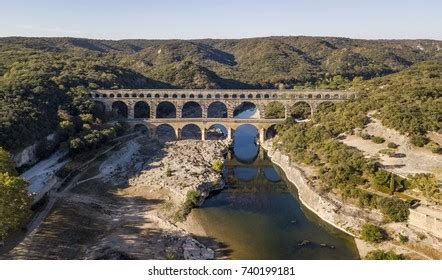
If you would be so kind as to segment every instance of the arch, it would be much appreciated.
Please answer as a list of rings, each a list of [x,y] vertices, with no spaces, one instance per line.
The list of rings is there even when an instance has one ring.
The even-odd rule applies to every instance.
[[[160,95],[159,94],[155,94],[154,98],[155,97],[156,98],[160,98]]]
[[[203,98],[203,95],[202,94],[198,94],[198,98]]]
[[[233,117],[235,118],[242,119],[256,119],[260,117],[259,111],[257,106],[253,103],[248,101],[244,101],[236,107],[235,108],[233,113]]]
[[[158,104],[156,111],[156,118],[176,118],[176,109],[175,105],[168,101],[163,101]]]
[[[190,98],[194,98],[194,94],[190,94],[189,97]]]
[[[336,106],[333,102],[329,101],[323,101],[325,102],[321,102],[317,107],[317,111],[322,112],[332,112],[336,110]]]
[[[95,96],[95,98],[99,98],[100,96],[100,95],[96,93]],[[90,97],[92,97],[92,94],[89,94]]]
[[[264,177],[270,182],[275,183],[279,182],[281,181],[281,177],[279,175],[273,167],[264,167],[263,170]]]
[[[116,96],[114,94],[110,94],[110,98],[114,98]]]
[[[104,103],[100,101],[94,101],[94,106],[92,111],[94,116],[95,116],[103,120],[105,116],[106,111],[106,107]]]
[[[220,124],[212,124],[207,130],[206,135],[206,139],[209,140],[222,140],[227,138],[227,129],[224,125]]]
[[[181,94],[181,98],[186,98],[186,95],[185,94]]]
[[[124,94],[125,99],[126,98],[129,98],[129,94],[125,93],[127,94]]]
[[[228,94],[224,94],[223,98],[228,99],[229,97],[229,95]]]
[[[339,99],[340,98],[339,94],[335,94],[334,97],[334,99]]]
[[[326,99],[330,99],[330,94],[325,94],[324,98]]]
[[[151,98],[152,96],[149,92],[146,96],[147,98]],[[143,97],[142,95],[141,97]]]
[[[237,94],[232,94],[232,98],[234,99],[238,98]]]
[[[223,103],[219,101],[214,101],[216,102],[212,102],[208,107],[207,116],[209,118],[227,118],[228,115],[227,110],[227,106]]]
[[[268,119],[281,119],[285,118],[285,105],[278,101],[273,101],[269,103],[268,103],[265,108],[265,118]]]
[[[173,94],[172,97],[173,98],[178,98],[177,94]]]
[[[202,108],[200,104],[194,101],[189,101],[184,104],[182,108],[182,118],[202,118]]]
[[[245,94],[240,94],[240,98],[243,99],[245,98]]]
[[[264,97],[266,99],[268,99],[270,97],[269,94],[265,94]]]
[[[215,97],[217,99],[221,98],[221,95],[220,94],[216,94]]]
[[[234,168],[233,169],[233,175],[240,181],[244,182],[248,182],[252,181],[259,176],[259,169],[254,167],[236,167]]]
[[[207,94],[206,97],[207,99],[211,99],[212,98],[211,94]]]
[[[169,141],[176,140],[176,135],[175,130],[171,125],[167,124],[162,124],[158,126],[157,126],[155,130],[155,133],[158,139],[162,141]]]
[[[261,98],[261,94],[256,94],[255,98]]]
[[[266,141],[268,139],[274,138],[272,137],[276,136],[277,132],[277,125],[275,124],[271,126],[267,129],[266,128],[265,137]]]
[[[309,103],[302,101],[298,101],[300,102],[296,102],[290,109],[291,115],[291,117],[296,120],[301,120],[310,119],[311,117],[311,111],[312,109]]]
[[[316,99],[321,99],[322,97],[322,95],[321,94],[317,94],[316,97]]]
[[[194,124],[188,124],[184,126],[181,131],[181,139],[188,139],[201,140],[201,131],[200,127]]]
[[[257,144],[258,133],[258,129],[254,125],[250,124],[242,124],[236,128],[233,134],[233,140],[234,142],[233,149],[235,157],[238,161],[245,163],[250,163],[256,160],[259,152],[259,147]]]
[[[134,108],[134,118],[149,118],[150,116],[150,108],[148,104],[146,102],[142,101],[139,101],[135,103]]]
[[[119,98],[123,97],[122,96],[122,95],[118,93],[117,96]]]
[[[112,105],[112,110],[115,115],[115,117],[120,118],[127,118],[128,116],[128,108],[126,104],[124,102],[120,101],[114,101]]]
[[[149,130],[147,126],[143,124],[136,124],[133,129],[134,132],[139,132],[145,135],[148,135],[149,134]]]
[[[314,98],[313,97],[313,95],[312,94],[308,94],[307,98],[310,99]]]
[[[134,92],[132,95],[133,98],[136,98],[137,96]]]
[[[253,97],[253,95],[252,94],[248,94],[247,98],[248,97],[250,99],[254,98]]]
[[[168,94],[164,94],[163,97],[164,98],[169,98],[169,95]]]
[[[102,94],[102,96],[100,97],[107,98],[107,94]]]

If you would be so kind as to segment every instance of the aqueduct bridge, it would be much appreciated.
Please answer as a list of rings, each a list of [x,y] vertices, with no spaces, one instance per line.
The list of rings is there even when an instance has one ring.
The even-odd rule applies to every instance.
[[[334,103],[356,98],[356,93],[347,91],[305,91],[283,90],[195,90],[173,89],[168,90],[148,89],[120,89],[116,90],[94,90],[89,93],[90,98],[95,102],[97,107],[104,112],[117,114],[121,118],[126,118],[129,123],[134,126],[141,124],[148,128],[150,133],[154,133],[160,125],[169,125],[174,129],[177,140],[181,138],[181,132],[187,125],[195,125],[200,129],[202,141],[206,139],[206,132],[214,125],[219,124],[224,126],[227,131],[227,138],[232,139],[233,130],[244,124],[252,124],[259,130],[259,142],[264,142],[266,135],[266,130],[290,117],[295,104],[302,102],[310,107],[311,115],[321,108],[321,103],[330,102]],[[235,112],[247,105],[256,107],[258,113],[256,117],[247,119],[235,118]],[[275,106],[275,104],[284,110],[284,114],[277,117],[266,115],[270,106]]]

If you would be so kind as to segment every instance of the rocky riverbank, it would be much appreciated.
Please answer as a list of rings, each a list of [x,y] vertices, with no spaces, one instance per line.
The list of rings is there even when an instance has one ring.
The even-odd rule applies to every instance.
[[[197,191],[200,200],[214,188],[222,187],[219,173],[212,170],[212,162],[216,159],[223,159],[223,154],[227,151],[228,143],[221,141],[208,141],[204,142],[191,140],[161,143],[144,135],[128,141],[95,162],[69,191],[54,194],[56,201],[50,213],[39,227],[3,258],[18,259],[210,259],[215,257],[215,252],[201,243],[214,244],[204,233],[196,220],[191,218],[184,220],[176,217],[188,199],[188,194]]]
[[[391,250],[404,254],[414,259],[441,259],[442,244],[440,239],[411,226],[405,223],[394,223],[384,224],[381,214],[376,211],[366,209],[344,203],[338,196],[332,192],[322,192],[317,181],[317,175],[314,169],[308,166],[300,165],[290,161],[289,157],[278,150],[273,149],[271,141],[267,141],[264,145],[269,157],[273,163],[279,166],[284,172],[288,180],[296,186],[300,201],[310,210],[323,220],[337,228],[355,237],[356,243],[359,253],[362,259],[369,251],[376,249]],[[383,224],[389,234],[390,239],[380,244],[374,245],[363,241],[357,238],[361,227],[365,223]],[[410,239],[406,244],[400,243],[397,239],[399,233],[406,236]]]

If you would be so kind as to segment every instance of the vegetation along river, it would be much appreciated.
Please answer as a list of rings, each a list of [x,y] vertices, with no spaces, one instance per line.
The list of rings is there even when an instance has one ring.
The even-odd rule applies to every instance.
[[[227,257],[234,259],[355,259],[359,257],[353,238],[320,220],[316,215],[301,205],[297,195],[296,188],[284,177],[283,172],[266,157],[256,144],[256,138],[257,130],[253,126],[243,125],[235,131],[232,155],[226,162],[224,170],[224,176],[228,187],[220,192],[210,196],[200,208],[194,209],[195,215],[208,235],[215,238],[227,247]]]

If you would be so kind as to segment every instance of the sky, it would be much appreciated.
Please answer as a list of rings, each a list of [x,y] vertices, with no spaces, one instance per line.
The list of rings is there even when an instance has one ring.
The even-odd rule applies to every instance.
[[[442,40],[442,0],[298,0],[161,0],[70,0],[0,0],[0,37],[13,36],[75,37],[105,39],[161,39],[242,38],[272,36],[293,36],[297,35],[318,36],[332,36],[371,39],[433,39]]]

